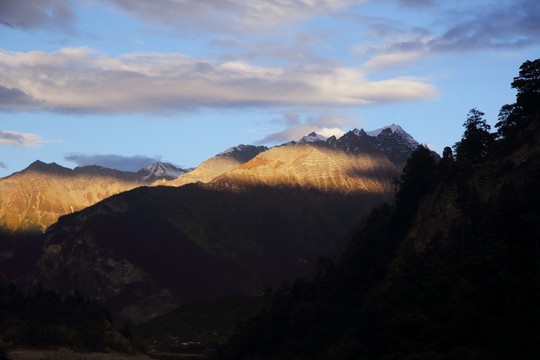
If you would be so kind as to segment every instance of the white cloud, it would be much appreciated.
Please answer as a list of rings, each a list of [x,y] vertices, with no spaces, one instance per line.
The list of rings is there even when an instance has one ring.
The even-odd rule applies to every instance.
[[[261,144],[273,144],[298,140],[312,132],[328,137],[335,136],[339,139],[345,132],[340,128],[354,124],[355,126],[359,124],[359,120],[351,120],[345,117],[324,115],[318,116],[310,116],[303,118],[300,114],[290,113],[284,113],[281,118],[273,119],[271,123],[284,125],[285,129],[272,132],[257,142]]]
[[[360,68],[329,66],[293,66],[285,67],[257,66],[242,62],[217,62],[195,58],[180,54],[132,53],[114,57],[84,47],[63,49],[57,52],[9,52],[0,50],[0,67],[4,69],[0,76],[0,85],[6,89],[16,88],[42,104],[44,109],[89,113],[97,112],[110,113],[119,112],[126,113],[181,110],[203,107],[243,107],[317,105],[354,105],[415,100],[435,97],[437,88],[414,78],[396,78],[379,81],[369,81]]]
[[[292,141],[301,139],[304,136],[314,132],[320,135],[327,137],[335,136],[338,138],[342,136],[345,132],[338,128],[333,128],[319,127],[307,124],[302,124],[298,125],[294,125],[286,128],[285,130],[276,132],[269,134],[262,139],[256,142],[262,144],[273,144]]]
[[[35,146],[40,144],[46,142],[44,139],[37,135],[28,133],[22,133],[11,131],[4,130],[0,130],[0,145],[21,146]]]

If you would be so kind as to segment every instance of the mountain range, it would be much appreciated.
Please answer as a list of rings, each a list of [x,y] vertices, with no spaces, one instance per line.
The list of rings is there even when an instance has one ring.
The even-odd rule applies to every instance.
[[[405,160],[417,143],[397,125],[378,130],[372,136],[357,128],[338,138],[310,134],[299,141],[270,148],[250,145],[240,145],[229,149],[202,163],[196,169],[180,174],[174,181],[161,177],[150,186],[149,172],[124,173],[98,167],[67,169],[54,164],[35,163],[18,174],[2,179],[0,189],[10,189],[7,184],[31,182],[19,197],[26,206],[20,216],[27,224],[32,221],[30,213],[62,215],[55,224],[50,217],[40,216],[42,229],[46,218],[52,223],[41,237],[43,246],[33,266],[17,281],[22,288],[30,289],[42,285],[65,295],[77,291],[107,307],[119,321],[137,323],[154,317],[194,299],[241,294],[254,294],[269,286],[275,286],[283,280],[302,276],[313,267],[318,257],[333,251],[352,228],[372,207],[393,197],[393,179],[399,176]],[[59,201],[85,200],[79,208],[57,205],[44,208],[35,198]],[[161,176],[171,174],[160,166],[154,166]],[[16,212],[4,210],[3,219]]]
[[[141,170],[137,173],[120,171],[99,166],[87,166],[71,169],[63,167],[55,163],[47,164],[37,160],[25,169],[0,180],[0,229],[12,231],[19,230],[28,230],[43,231],[50,225],[57,221],[58,217],[85,208],[113,195],[143,185],[147,185],[159,179],[172,179],[186,172],[169,164],[157,163]]]
[[[387,192],[391,190],[391,178],[397,176],[407,157],[419,144],[399,126],[394,124],[368,133],[355,129],[338,139],[334,137],[328,138],[312,133],[295,142],[287,143],[270,149],[264,146],[240,145],[231,148],[202,163],[195,169],[180,169],[170,164],[158,162],[135,173],[115,170],[99,166],[87,166],[70,169],[53,163],[49,165],[38,160],[25,169],[0,180],[0,228],[8,231],[29,230],[43,231],[57,220],[59,216],[83,209],[115,194],[141,186],[150,185],[180,186],[190,183],[215,181],[223,186],[232,186],[243,183],[263,183],[271,185],[298,185],[333,191],[372,191]]]

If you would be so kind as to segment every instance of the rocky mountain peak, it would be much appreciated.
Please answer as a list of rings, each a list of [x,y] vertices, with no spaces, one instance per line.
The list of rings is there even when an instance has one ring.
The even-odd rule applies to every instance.
[[[405,163],[410,155],[419,145],[419,144],[411,135],[406,132],[398,125],[393,124],[376,130],[368,132],[367,134],[377,139],[376,147],[385,153],[390,160],[395,163]]]
[[[249,161],[260,153],[269,149],[265,146],[245,145],[241,144],[230,148],[220,153],[215,156],[226,157],[231,157],[243,163]]]
[[[327,138],[323,136],[318,134],[315,132],[311,132],[311,133],[307,135],[302,137],[298,142],[299,143],[308,142],[308,143],[320,141],[326,141],[327,139]]]
[[[63,167],[54,162],[52,163],[47,163],[37,160],[32,163],[25,169],[21,171],[21,173],[26,172],[34,172],[51,174],[62,175],[68,175],[71,171],[71,169]]]
[[[171,164],[162,162],[158,162],[142,169],[137,172],[137,176],[138,180],[148,182],[165,179],[166,180],[171,180],[175,179],[179,176],[187,172],[185,169],[178,168]]]

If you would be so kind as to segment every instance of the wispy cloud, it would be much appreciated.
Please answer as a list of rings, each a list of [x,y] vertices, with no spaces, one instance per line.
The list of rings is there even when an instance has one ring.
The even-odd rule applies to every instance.
[[[395,68],[399,66],[407,64],[420,58],[422,54],[419,52],[407,52],[405,53],[400,53],[384,54],[376,56],[372,58],[363,64],[363,68],[368,72],[372,72],[378,70],[391,68]]]
[[[105,155],[94,155],[75,153],[64,155],[64,160],[77,164],[77,166],[82,166],[97,165],[118,170],[136,172],[141,169],[160,161],[161,157],[150,157],[138,155],[134,156],[124,156],[111,154]]]
[[[22,147],[31,146],[35,146],[48,141],[37,135],[28,133],[22,133],[11,131],[4,130],[0,130],[0,145],[20,146]]]
[[[5,163],[0,161],[0,168],[5,169],[9,168],[8,167]]]
[[[432,0],[397,0],[397,2],[401,5],[405,7],[416,8],[429,8],[434,6],[436,1]]]
[[[74,13],[69,3],[64,0],[26,0],[22,1],[2,0],[0,3],[0,24],[10,27],[31,30],[40,29],[70,31],[73,27],[75,18]]]
[[[34,51],[25,53],[0,51],[0,64],[10,76],[0,74],[0,85],[6,88],[16,88],[42,102],[44,109],[85,113],[125,113],[182,110],[205,107],[251,107],[317,105],[357,105],[417,100],[436,97],[436,87],[414,78],[394,78],[370,82],[360,68],[318,65],[278,67],[253,65],[243,62],[218,62],[195,58],[180,54],[134,53],[114,57],[84,48],[67,48],[57,52]]]

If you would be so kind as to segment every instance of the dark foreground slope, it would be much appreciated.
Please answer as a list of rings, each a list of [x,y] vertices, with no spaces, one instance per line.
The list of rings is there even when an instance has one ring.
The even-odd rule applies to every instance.
[[[519,76],[512,84],[518,91],[517,103],[503,107],[497,141],[476,109],[469,114],[463,139],[456,146],[456,161],[448,149],[441,162],[435,165],[426,148],[420,148],[412,155],[404,171],[395,204],[377,207],[352,237],[348,248],[335,266],[331,260],[322,260],[317,264],[313,280],[298,280],[275,291],[273,306],[264,313],[239,326],[227,344],[215,352],[218,359],[534,359],[540,352],[540,202],[540,76],[540,60],[523,64]]]
[[[133,346],[130,341],[126,338],[113,326],[111,317],[106,311],[94,303],[85,300],[79,295],[73,295],[62,298],[54,292],[40,288],[34,294],[26,295],[17,290],[13,284],[8,285],[0,281],[0,359],[6,359],[8,349],[56,349],[60,347],[66,347],[75,351],[99,351],[134,352]]]
[[[319,256],[326,253],[352,228],[359,217],[384,199],[380,194],[361,193],[351,194],[321,192],[297,188],[259,186],[247,187],[240,191],[216,190],[207,185],[191,184],[179,188],[165,187],[140,188],[114,196],[82,211],[63,217],[45,233],[45,242],[43,253],[28,277],[23,282],[26,287],[44,286],[65,295],[79,289],[83,295],[104,305],[121,321],[139,322],[163,313],[182,303],[200,298],[211,298],[225,295],[258,293],[266,287],[278,284],[284,279],[292,279],[305,274],[313,265]]]

